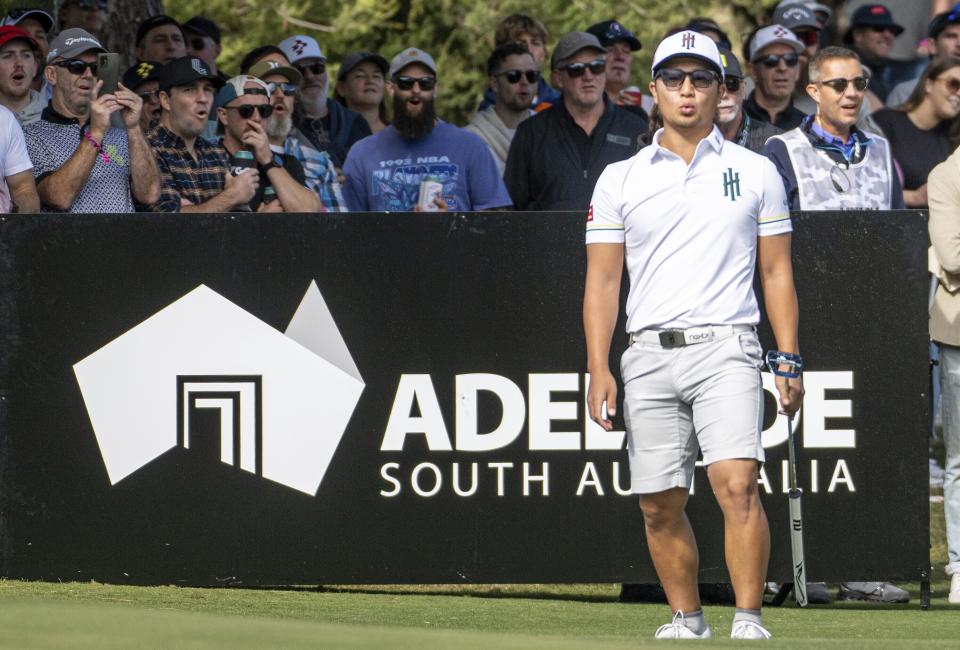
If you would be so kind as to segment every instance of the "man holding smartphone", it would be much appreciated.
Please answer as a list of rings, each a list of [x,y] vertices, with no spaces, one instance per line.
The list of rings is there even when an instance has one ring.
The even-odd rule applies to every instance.
[[[51,45],[44,74],[53,91],[51,102],[43,112],[40,120],[27,126],[24,131],[41,201],[47,210],[67,212],[134,212],[134,201],[149,205],[160,197],[160,177],[156,161],[139,124],[142,101],[134,92],[120,85],[114,93],[99,94],[103,83],[97,76],[97,54],[106,51],[93,35],[81,29],[63,30]],[[123,128],[110,128],[111,115],[120,112]]]
[[[609,368],[610,345],[619,307],[621,272],[625,261],[631,284],[626,310],[630,344],[621,361],[632,492],[638,494],[651,557],[675,617],[656,632],[656,638],[708,638],[712,635],[698,599],[698,548],[685,509],[699,451],[724,519],[725,558],[737,601],[730,637],[742,639],[770,638],[759,617],[770,549],[769,529],[756,484],[764,455],[761,438],[763,403],[761,379],[762,353],[755,329],[761,315],[753,289],[754,269],[758,267],[763,283],[766,311],[780,351],[798,355],[798,311],[790,253],[791,223],[784,188],[771,161],[725,139],[713,122],[723,90],[723,67],[717,46],[705,35],[685,30],[663,40],[654,54],[650,90],[661,112],[664,127],[654,135],[652,144],[631,158],[608,166],[596,185],[586,221],[587,271],[583,315],[590,379],[587,402],[591,418],[608,431],[617,408],[617,386]],[[801,378],[776,377],[781,411],[793,415],[804,395]]]

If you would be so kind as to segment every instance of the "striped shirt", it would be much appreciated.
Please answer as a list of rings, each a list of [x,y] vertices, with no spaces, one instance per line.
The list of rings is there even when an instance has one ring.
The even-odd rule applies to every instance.
[[[687,328],[710,325],[753,325],[759,322],[759,309],[753,289],[758,237],[790,233],[791,223],[784,189],[776,168],[768,159],[724,139],[716,127],[700,142],[689,165],[675,153],[659,145],[663,130],[655,134],[653,143],[629,159],[609,165],[598,180],[587,217],[586,244],[623,244],[631,284],[627,304],[627,330]]]
[[[215,197],[224,190],[226,176],[229,172],[229,156],[220,143],[213,143],[198,137],[195,142],[196,160],[191,154],[182,138],[158,124],[147,135],[148,141],[153,149],[160,169],[162,185],[160,200],[150,208],[155,212],[180,212],[182,198],[195,205],[201,204]]]

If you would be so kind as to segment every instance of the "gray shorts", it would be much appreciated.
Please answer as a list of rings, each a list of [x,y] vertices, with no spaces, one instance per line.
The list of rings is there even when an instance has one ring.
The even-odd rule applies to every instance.
[[[624,386],[624,414],[627,430],[632,492],[638,494],[656,493],[673,488],[690,488],[699,451],[703,451],[703,465],[727,459],[755,459],[763,463],[765,457],[761,441],[763,402],[761,375],[762,350],[755,332],[747,331],[709,342],[667,349],[655,343],[635,342],[622,354],[621,369]]]

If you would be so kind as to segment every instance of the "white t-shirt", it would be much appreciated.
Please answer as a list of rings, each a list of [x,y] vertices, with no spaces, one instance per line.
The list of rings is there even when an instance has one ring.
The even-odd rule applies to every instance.
[[[623,243],[630,284],[627,306],[627,332],[649,329],[680,329],[709,325],[758,324],[759,311],[753,287],[758,236],[769,236],[792,232],[787,200],[781,179],[772,161],[726,140],[715,126],[712,133],[700,142],[689,167],[679,156],[659,146],[662,130],[655,134],[653,143],[629,159],[609,165],[598,180],[588,214],[586,244]]]
[[[9,176],[32,169],[33,165],[27,151],[22,129],[15,115],[4,106],[0,106],[0,213],[9,213],[12,205],[9,189],[5,180]]]

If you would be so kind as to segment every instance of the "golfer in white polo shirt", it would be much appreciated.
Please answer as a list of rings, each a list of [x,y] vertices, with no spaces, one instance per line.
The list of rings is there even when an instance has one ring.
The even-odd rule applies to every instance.
[[[586,238],[588,267],[584,303],[584,322],[591,380],[588,397],[591,418],[610,431],[618,389],[608,366],[611,339],[618,312],[621,271],[625,256],[630,282],[627,312],[631,344],[621,361],[632,490],[639,495],[651,556],[675,617],[657,631],[656,638],[708,638],[712,634],[703,617],[698,594],[698,550],[685,510],[699,449],[725,522],[725,556],[737,603],[731,635],[735,638],[770,638],[759,617],[769,556],[769,527],[759,498],[757,478],[764,455],[760,437],[763,409],[761,380],[762,354],[755,329],[760,316],[752,285],[758,259],[767,312],[780,352],[799,354],[797,334],[798,310],[790,257],[791,223],[782,182],[772,162],[724,139],[713,120],[723,90],[721,61],[713,40],[688,30],[664,39],[655,53],[650,90],[659,107],[665,126],[654,135],[653,143],[628,160],[609,165],[596,185],[588,218]],[[776,378],[781,411],[793,415],[803,399],[802,379]]]

